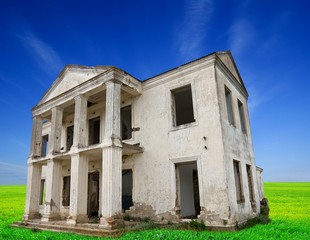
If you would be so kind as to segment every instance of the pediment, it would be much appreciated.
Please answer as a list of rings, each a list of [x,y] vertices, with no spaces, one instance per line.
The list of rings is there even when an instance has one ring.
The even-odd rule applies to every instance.
[[[104,72],[108,70],[110,67],[101,66],[99,67],[88,67],[73,65],[67,65],[62,71],[49,89],[44,95],[42,99],[40,100],[39,104],[41,104],[48,101],[61,94],[75,87]]]
[[[221,60],[226,66],[232,74],[241,85],[244,85],[240,75],[233,58],[229,50],[224,52],[217,52],[218,57],[221,59]]]

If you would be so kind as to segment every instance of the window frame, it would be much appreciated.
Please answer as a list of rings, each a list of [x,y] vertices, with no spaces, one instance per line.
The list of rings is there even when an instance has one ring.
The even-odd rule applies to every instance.
[[[168,98],[170,110],[169,119],[170,117],[170,127],[171,127],[170,131],[173,131],[182,129],[195,126],[198,125],[197,109],[196,98],[195,87],[194,82],[190,81],[186,81],[188,82],[183,82],[183,84],[177,84],[172,86],[168,88]],[[189,87],[191,91],[192,105],[194,122],[191,122],[179,125],[176,125],[175,103],[174,93],[173,92],[183,88],[186,88]]]
[[[235,120],[233,107],[232,92],[225,84],[224,87],[225,101],[226,109],[227,119],[229,124],[233,126],[235,126]],[[229,106],[228,104],[229,101]]]
[[[239,99],[237,100],[238,106],[239,118],[241,131],[245,134],[247,134],[246,118],[244,109],[244,105]]]
[[[233,161],[233,170],[235,186],[236,195],[236,199],[238,204],[243,203],[245,202],[243,186],[242,176],[241,163],[240,161],[234,160]],[[237,181],[238,179],[238,183]]]

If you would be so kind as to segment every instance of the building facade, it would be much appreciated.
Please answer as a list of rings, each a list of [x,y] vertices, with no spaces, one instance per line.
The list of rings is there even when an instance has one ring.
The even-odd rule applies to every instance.
[[[27,196],[23,221],[27,222],[38,218],[44,223],[61,219],[69,224],[85,223],[94,218],[99,218],[99,226],[108,229],[122,225],[124,214],[134,217],[145,217],[164,222],[178,222],[185,218],[202,220],[207,226],[222,227],[233,227],[258,215],[260,210],[260,201],[263,197],[262,170],[255,165],[247,103],[248,94],[230,52],[226,51],[213,53],[141,82],[121,69],[105,66],[91,67],[67,65],[33,110],[33,125],[30,156],[28,160]]]

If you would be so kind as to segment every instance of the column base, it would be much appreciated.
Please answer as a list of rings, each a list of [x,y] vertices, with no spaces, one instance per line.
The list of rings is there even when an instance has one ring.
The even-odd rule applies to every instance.
[[[54,221],[62,219],[61,218],[59,214],[49,214],[47,215],[43,215],[41,219],[42,222],[47,222]]]
[[[86,215],[71,216],[67,217],[67,220],[66,220],[68,224],[70,224],[74,225],[78,223],[88,223],[89,221],[89,219],[87,215],[85,214]]]
[[[107,218],[101,217],[99,227],[102,228],[110,230],[124,227],[125,226],[124,221],[122,218],[109,217]]]
[[[35,213],[24,214],[22,219],[23,221],[27,221],[33,219],[39,219],[41,218],[41,214],[38,212],[33,212]]]

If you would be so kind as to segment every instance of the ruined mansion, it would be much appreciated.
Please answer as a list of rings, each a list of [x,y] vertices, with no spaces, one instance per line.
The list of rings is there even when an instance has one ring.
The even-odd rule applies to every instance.
[[[27,195],[23,223],[37,221],[46,223],[60,221],[69,225],[83,224],[95,219],[99,228],[111,229],[124,225],[124,216],[135,218],[148,218],[160,223],[181,222],[185,219],[197,219],[212,227],[230,228],[245,222],[249,219],[258,216],[260,209],[260,201],[263,197],[262,170],[255,165],[247,103],[248,94],[230,51],[213,53],[142,81],[137,79],[119,68],[108,66],[91,67],[75,65],[67,65],[36,106],[32,109],[33,119],[31,149],[28,161]]]

